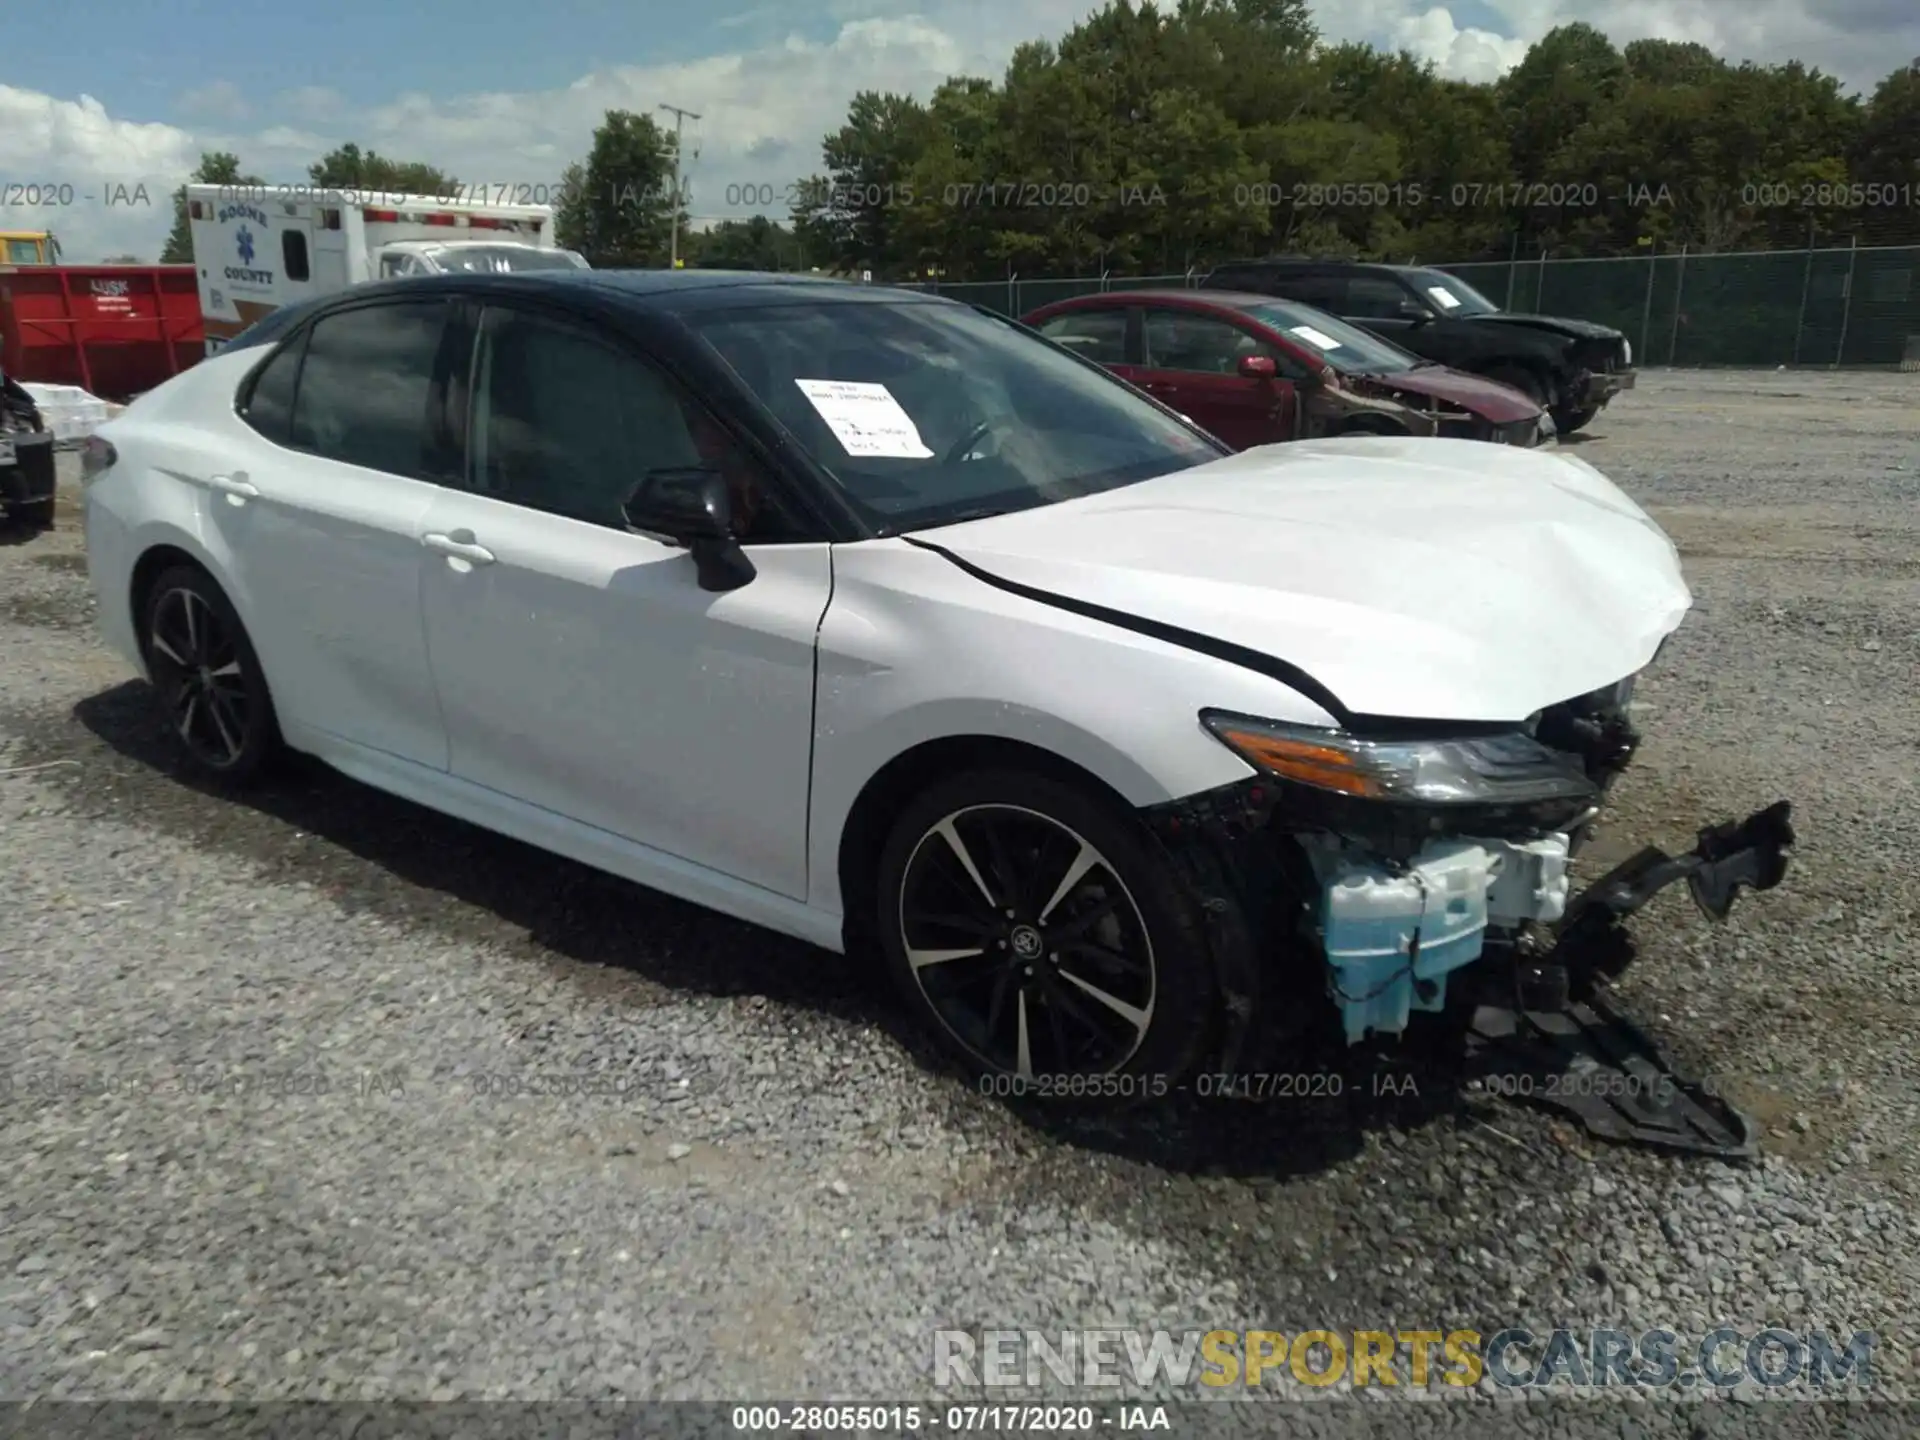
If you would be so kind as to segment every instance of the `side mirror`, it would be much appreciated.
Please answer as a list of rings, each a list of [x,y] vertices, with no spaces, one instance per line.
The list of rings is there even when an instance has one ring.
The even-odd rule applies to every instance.
[[[1406,298],[1399,303],[1398,310],[1399,317],[1420,324],[1427,323],[1434,318],[1431,310],[1417,301]]]
[[[1271,379],[1276,377],[1278,372],[1275,360],[1271,356],[1256,354],[1241,356],[1237,363],[1237,372],[1243,377],[1253,379]]]
[[[630,529],[689,549],[697,568],[698,582],[703,590],[722,592],[739,588],[754,579],[757,571],[733,534],[730,495],[723,475],[710,467],[679,467],[650,470],[623,503],[622,513]]]

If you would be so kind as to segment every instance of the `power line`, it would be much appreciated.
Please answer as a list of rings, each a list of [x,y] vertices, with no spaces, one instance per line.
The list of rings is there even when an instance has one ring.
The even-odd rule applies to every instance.
[[[701,116],[697,113],[672,105],[662,103],[658,108],[675,116],[675,138],[673,158],[673,192],[670,228],[670,268],[678,268],[678,235],[681,206],[681,178],[682,132],[683,122],[687,119],[699,120]]]

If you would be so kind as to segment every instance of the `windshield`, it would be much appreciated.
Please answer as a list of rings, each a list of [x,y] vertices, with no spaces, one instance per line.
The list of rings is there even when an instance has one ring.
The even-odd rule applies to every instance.
[[[1097,493],[1208,462],[1225,452],[1093,365],[1070,356],[1022,328],[955,304],[875,301],[802,304],[720,310],[686,317],[878,530],[895,533]]]
[[[1400,373],[1425,363],[1388,341],[1313,307],[1271,301],[1247,307],[1247,313],[1318,354],[1340,374],[1377,375]]]
[[[1452,316],[1493,314],[1500,312],[1500,307],[1462,280],[1452,274],[1435,270],[1406,271],[1406,277],[1425,298],[1431,301],[1441,313]]]
[[[446,272],[514,272],[587,268],[583,259],[572,251],[509,245],[492,246],[472,245],[431,251],[428,258],[440,270]]]

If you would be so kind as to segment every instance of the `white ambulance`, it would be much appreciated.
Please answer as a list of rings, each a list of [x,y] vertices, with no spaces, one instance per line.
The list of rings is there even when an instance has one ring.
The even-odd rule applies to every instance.
[[[504,204],[314,186],[193,184],[185,187],[193,254],[209,355],[272,310],[367,281],[455,271],[588,268],[580,254],[555,245],[551,206]]]

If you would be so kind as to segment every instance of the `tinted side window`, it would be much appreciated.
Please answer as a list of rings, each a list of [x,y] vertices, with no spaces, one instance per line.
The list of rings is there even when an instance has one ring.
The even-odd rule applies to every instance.
[[[438,480],[446,476],[446,458],[429,434],[430,406],[436,399],[435,372],[450,313],[445,303],[416,301],[357,308],[320,319],[310,332],[291,428],[292,444],[334,460],[405,476]]]
[[[304,333],[274,353],[254,378],[241,413],[246,422],[268,439],[281,444],[288,442],[299,369],[307,338]]]
[[[622,502],[649,469],[697,466],[716,467],[729,481],[737,534],[749,542],[806,538],[781,505],[763,469],[737,441],[658,369],[576,324],[495,308],[486,312],[473,407],[473,482],[483,494],[569,518],[625,530]]]
[[[283,270],[287,280],[297,282],[308,281],[310,273],[305,233],[292,230],[282,231]]]
[[[1338,277],[1308,274],[1287,274],[1275,278],[1273,282],[1260,288],[1279,297],[1290,299],[1338,314],[1345,302],[1346,281]]]
[[[1173,310],[1148,310],[1145,317],[1146,363],[1149,368],[1221,375],[1236,375],[1239,360],[1246,355],[1265,355],[1277,359],[1274,349],[1233,324],[1215,317]]]
[[[1040,333],[1091,361],[1107,365],[1127,363],[1126,344],[1127,312],[1122,309],[1072,312],[1050,318],[1040,328]]]
[[[1402,303],[1411,301],[1413,297],[1396,281],[1377,277],[1357,276],[1348,280],[1345,308],[1341,313],[1358,318],[1400,318]]]

